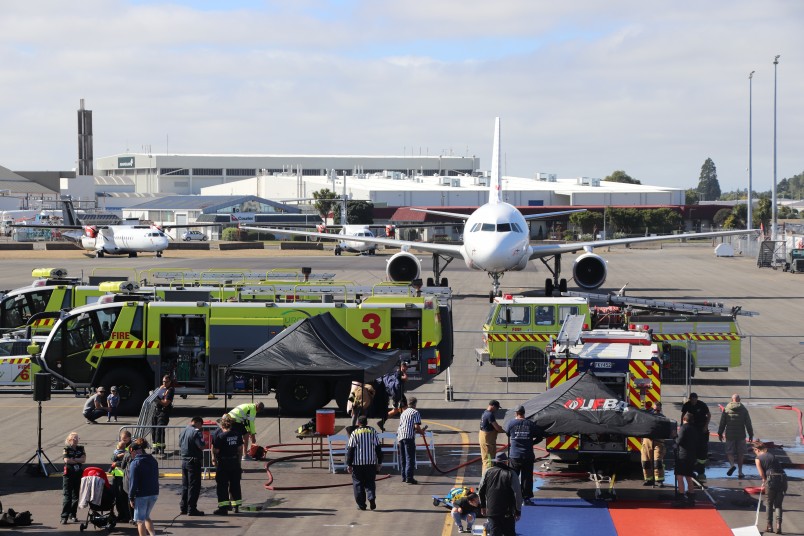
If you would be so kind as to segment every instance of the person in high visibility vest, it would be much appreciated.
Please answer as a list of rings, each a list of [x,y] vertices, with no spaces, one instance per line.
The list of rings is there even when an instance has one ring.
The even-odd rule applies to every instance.
[[[264,409],[264,405],[261,401],[256,403],[251,403],[241,404],[228,413],[233,422],[232,430],[238,432],[242,435],[243,439],[244,454],[242,460],[250,459],[249,452],[249,439],[252,443],[256,443],[256,418],[258,413]]]

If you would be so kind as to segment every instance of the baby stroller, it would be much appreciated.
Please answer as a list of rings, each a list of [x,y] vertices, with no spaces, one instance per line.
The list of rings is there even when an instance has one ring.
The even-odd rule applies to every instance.
[[[115,496],[110,484],[106,473],[103,469],[89,466],[83,470],[79,494],[79,508],[88,508],[87,519],[78,526],[82,532],[91,524],[98,529],[107,529],[111,531],[116,526],[116,518],[112,510],[115,504]]]

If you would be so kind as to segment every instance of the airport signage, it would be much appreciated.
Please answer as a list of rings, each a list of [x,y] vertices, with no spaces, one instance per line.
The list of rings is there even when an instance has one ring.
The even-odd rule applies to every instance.
[[[135,157],[132,156],[128,157],[118,157],[118,169],[133,169],[135,166]]]

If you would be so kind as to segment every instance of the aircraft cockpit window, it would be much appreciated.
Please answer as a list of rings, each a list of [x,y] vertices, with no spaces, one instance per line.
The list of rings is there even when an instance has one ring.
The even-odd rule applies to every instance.
[[[522,230],[517,223],[513,223],[513,222],[510,224],[512,231],[519,233],[523,232]]]
[[[475,223],[470,230],[470,232],[476,232],[480,230],[482,225],[481,223]]]
[[[511,230],[511,224],[509,223],[500,223],[498,224],[497,225],[497,232],[510,232]]]
[[[487,232],[494,232],[495,230],[495,224],[491,223],[483,223],[481,229],[482,231]]]

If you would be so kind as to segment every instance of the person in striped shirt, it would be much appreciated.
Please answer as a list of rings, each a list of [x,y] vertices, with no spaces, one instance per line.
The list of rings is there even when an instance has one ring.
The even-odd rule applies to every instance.
[[[416,397],[410,397],[407,401],[407,407],[401,412],[399,426],[397,431],[397,435],[401,474],[404,482],[413,485],[418,484],[414,477],[416,449],[415,440],[416,434],[423,434],[427,427],[421,427],[421,417],[419,411],[416,409],[417,401]]]
[[[346,461],[348,469],[352,476],[354,495],[358,510],[366,510],[366,502],[367,498],[371,510],[376,510],[376,486],[375,481],[376,475],[381,467],[383,456],[379,439],[376,431],[367,425],[367,416],[361,415],[358,419],[358,428],[351,433],[347,445]]]

